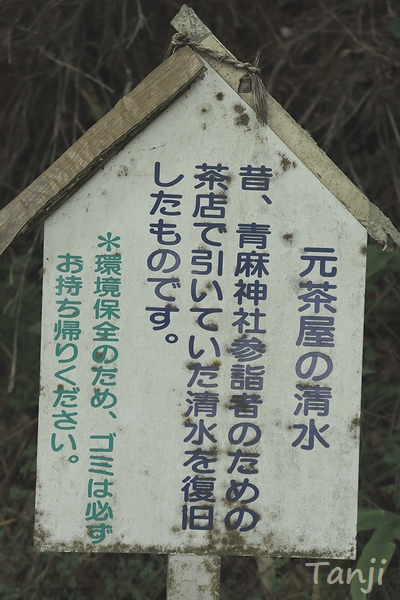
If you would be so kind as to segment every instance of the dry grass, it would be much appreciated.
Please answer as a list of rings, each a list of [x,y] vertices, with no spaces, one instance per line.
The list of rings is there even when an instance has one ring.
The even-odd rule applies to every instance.
[[[189,3],[218,38],[241,60],[252,60],[260,48],[262,77],[269,92],[289,111],[347,174],[400,228],[400,7],[395,0],[195,0]],[[19,193],[99,118],[161,62],[173,30],[167,25],[182,3],[169,0],[0,0],[0,208]],[[36,403],[38,380],[37,339],[26,334],[38,325],[40,301],[40,253],[35,249],[28,268],[25,264],[34,237],[28,238],[10,248],[0,267],[1,279],[0,304],[4,317],[0,327],[0,379],[3,391],[1,434],[4,442],[0,461],[7,480],[1,491],[0,539],[7,551],[3,557],[0,595],[8,600],[15,598],[131,598],[110,588],[114,574],[134,587],[137,600],[162,597],[144,568],[134,557],[38,557],[30,551],[32,534]],[[364,397],[364,425],[361,480],[361,504],[395,511],[400,509],[400,476],[383,461],[390,453],[389,439],[400,447],[399,384],[400,347],[398,305],[400,298],[399,268],[388,264],[371,277],[367,297],[367,313],[365,363],[371,373],[367,376]],[[285,598],[300,598],[313,588],[300,560],[275,565],[282,590],[266,594],[254,560],[227,558],[224,563],[223,582],[226,598],[283,598],[283,581],[288,582]],[[396,596],[400,581],[395,567],[387,576],[389,595]],[[17,364],[13,358],[16,338],[24,332],[32,347],[20,346]],[[165,565],[161,561],[150,563],[152,576],[165,578]],[[312,597],[329,598],[335,592],[332,586]],[[14,391],[9,396],[5,391],[11,374]],[[24,304],[17,294],[21,284],[24,290]],[[131,576],[143,569],[143,578]]]
[[[267,88],[348,174],[396,223],[400,224],[400,177],[398,169],[400,150],[400,106],[398,99],[400,72],[400,27],[394,3],[389,0],[329,0],[289,1],[202,0],[193,2],[192,6],[220,39],[242,60],[252,59],[259,48],[262,54],[261,67]],[[170,35],[168,23],[179,7],[179,3],[165,0],[130,1],[124,0],[97,2],[93,0],[3,0],[0,6],[0,120],[3,132],[2,165],[7,164],[7,174],[2,173],[1,183],[6,201],[31,181],[94,122],[113,106],[120,96],[129,91],[161,60]]]

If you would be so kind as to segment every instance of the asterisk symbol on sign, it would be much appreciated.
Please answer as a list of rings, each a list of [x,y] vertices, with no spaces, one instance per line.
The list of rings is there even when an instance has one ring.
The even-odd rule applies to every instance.
[[[106,252],[110,252],[114,246],[114,248],[119,248],[120,244],[116,242],[121,239],[120,236],[115,236],[113,237],[111,232],[107,232],[106,237],[102,236],[98,236],[98,240],[102,240],[97,244],[99,248],[106,246]]]

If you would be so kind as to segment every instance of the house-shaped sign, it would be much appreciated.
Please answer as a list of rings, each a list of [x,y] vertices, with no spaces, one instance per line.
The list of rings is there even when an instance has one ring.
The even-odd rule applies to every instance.
[[[366,240],[371,204],[270,97],[268,126],[259,123],[253,109],[251,90],[237,92],[246,71],[186,47],[178,50],[73,146],[31,186],[18,205],[27,223],[39,212],[57,207],[45,222],[43,315],[36,530],[36,548],[45,551],[142,552],[355,558],[358,452]],[[186,6],[172,23],[197,44],[227,52]]]

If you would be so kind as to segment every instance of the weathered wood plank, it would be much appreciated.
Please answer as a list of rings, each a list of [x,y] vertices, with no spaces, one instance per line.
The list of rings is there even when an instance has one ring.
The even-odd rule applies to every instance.
[[[387,249],[394,247],[400,248],[400,233],[391,222],[348,178],[333,162],[315,142],[312,138],[279,104],[272,96],[268,96],[268,126],[298,157],[322,183],[349,211],[367,230],[370,236]],[[212,33],[191,8],[184,4],[171,22],[172,26],[178,31],[187,33],[192,40],[204,47],[232,55]],[[243,93],[238,91],[240,82],[245,72],[226,62],[222,62],[211,56],[205,52],[202,56],[254,111],[254,103],[252,93]]]
[[[299,158],[346,207],[366,228],[369,224],[370,212],[370,202],[364,195],[333,162],[315,142],[312,138],[279,104],[274,98],[268,96],[268,125],[274,132]],[[212,33],[197,16],[194,10],[183,4],[180,11],[171,22],[172,26],[178,31],[184,31],[196,42],[202,46],[232,55]],[[221,62],[204,52],[203,57],[225,80],[254,111],[254,103],[252,94],[238,92],[240,80],[246,72],[225,62]]]
[[[168,560],[168,573],[167,600],[186,600],[190,598],[194,600],[219,600],[221,556],[208,556],[185,554],[180,555],[169,555]]]
[[[119,101],[114,108],[93,126],[43,173],[0,212],[0,256],[16,237],[32,226],[43,220],[74,192],[87,179],[122,147],[138,133],[193,82],[205,69],[204,63],[190,48],[185,47],[173,55],[150,74],[130,93]]]

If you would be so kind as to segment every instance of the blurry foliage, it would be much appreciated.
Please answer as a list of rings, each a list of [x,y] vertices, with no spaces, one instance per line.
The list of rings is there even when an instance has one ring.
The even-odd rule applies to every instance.
[[[252,60],[260,48],[262,76],[268,90],[314,138],[348,176],[400,227],[400,104],[398,100],[400,75],[400,8],[391,0],[196,0],[189,4],[214,33],[240,60]],[[42,172],[86,130],[161,62],[173,31],[168,23],[180,8],[180,2],[166,0],[0,0],[0,207],[4,206]],[[6,600],[68,600],[106,599],[160,600],[165,598],[166,556],[125,555],[35,554],[32,550],[33,528],[41,289],[41,228],[14,243],[0,260],[0,372],[1,386],[0,427],[2,479],[0,493],[0,596]],[[360,495],[360,520],[369,514],[369,528],[360,525],[359,557],[369,558],[372,543],[379,541],[373,552],[394,553],[382,585],[373,589],[372,600],[400,597],[399,553],[393,546],[400,504],[400,423],[399,419],[400,339],[400,254],[383,252],[373,244],[368,251],[364,364],[363,414],[361,428]],[[304,567],[305,560],[276,559],[270,573],[263,574],[254,558],[222,557],[221,599],[332,599],[349,597],[349,586],[313,585],[311,570]],[[330,561],[331,565],[344,567],[344,561]],[[384,531],[386,517],[391,523]]]
[[[375,531],[365,546],[357,563],[356,568],[360,569],[362,573],[368,574],[371,567],[375,567],[372,581],[377,582],[379,575],[379,569],[383,568],[382,581],[384,574],[388,568],[396,547],[394,540],[400,540],[400,516],[386,511],[374,509],[366,509],[360,508],[358,518],[358,532],[366,530],[375,529]],[[360,589],[359,583],[356,577],[351,583],[350,587],[352,600],[360,600],[365,598],[365,594]],[[369,586],[367,585],[362,587],[365,591]]]

